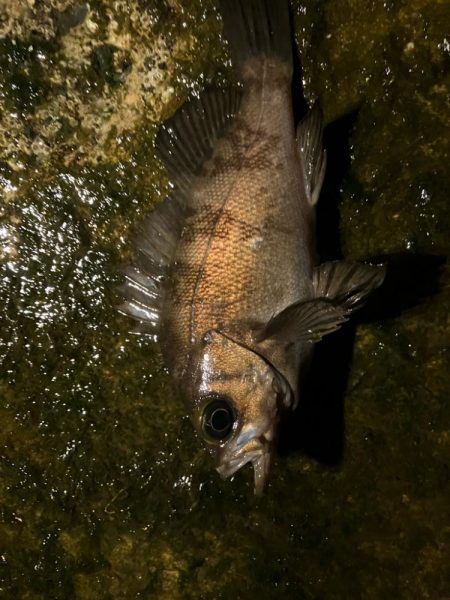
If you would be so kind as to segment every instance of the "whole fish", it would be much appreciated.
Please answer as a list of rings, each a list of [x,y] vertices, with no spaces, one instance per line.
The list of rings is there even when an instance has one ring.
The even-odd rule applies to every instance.
[[[341,326],[384,277],[384,267],[339,261],[317,265],[315,242],[315,207],[324,177],[326,157],[322,147],[323,118],[318,103],[295,128],[291,93],[293,52],[288,1],[280,0],[221,0],[220,7],[234,65],[238,69],[242,86],[226,90],[210,90],[188,102],[160,129],[156,145],[171,177],[172,193],[148,216],[135,240],[136,262],[126,269],[121,311],[140,321],[140,331],[153,334],[159,341],[167,366],[189,408],[195,428],[215,458],[217,471],[226,478],[250,461],[254,467],[255,493],[261,493],[266,483],[276,441],[280,413],[296,407],[303,382],[299,376],[309,362],[315,342]]]

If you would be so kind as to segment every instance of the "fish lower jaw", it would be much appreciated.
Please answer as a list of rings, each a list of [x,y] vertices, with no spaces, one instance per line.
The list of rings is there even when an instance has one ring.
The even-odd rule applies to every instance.
[[[272,453],[274,446],[274,441],[276,434],[276,426],[271,422],[260,434],[253,437],[240,446],[236,444],[237,440],[223,452],[216,469],[222,478],[230,477],[246,464],[251,462],[254,469],[255,494],[260,495],[263,491],[267,481],[272,459]]]
[[[222,478],[226,478],[231,476],[236,473],[239,469],[249,462],[253,463],[259,459],[263,453],[263,449],[257,451],[245,453],[237,457],[224,462],[219,466],[216,469]]]
[[[258,496],[262,494],[266,485],[270,468],[271,460],[271,455],[269,451],[262,449],[257,452],[250,452],[233,460],[227,462],[217,467],[217,471],[224,479],[231,476],[247,463],[251,462],[254,469],[254,493]]]

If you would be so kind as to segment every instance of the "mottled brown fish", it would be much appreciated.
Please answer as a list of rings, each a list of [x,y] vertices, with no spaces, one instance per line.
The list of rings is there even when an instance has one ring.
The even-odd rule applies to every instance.
[[[282,0],[222,0],[220,5],[233,62],[239,70],[242,88],[219,91],[211,90],[185,104],[161,129],[156,143],[171,178],[174,192],[148,217],[135,241],[138,258],[126,271],[122,311],[140,321],[141,330],[157,336],[168,367],[189,408],[195,428],[215,458],[219,474],[227,478],[250,461],[254,467],[256,494],[264,489],[275,445],[280,413],[296,407],[302,382],[298,380],[302,365],[307,364],[316,341],[339,328],[384,277],[384,267],[339,261],[316,265],[315,210],[325,170],[325,154],[322,148],[322,115],[317,103],[295,129],[291,92],[293,52],[288,3]]]

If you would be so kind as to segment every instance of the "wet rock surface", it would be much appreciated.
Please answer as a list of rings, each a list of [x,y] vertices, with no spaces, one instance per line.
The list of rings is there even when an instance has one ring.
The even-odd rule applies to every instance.
[[[151,342],[129,334],[129,323],[114,311],[118,267],[129,256],[128,235],[139,219],[164,197],[169,185],[152,146],[158,125],[190,95],[213,83],[225,84],[233,77],[213,0],[151,0],[75,2],[68,0],[2,0],[0,15],[0,317],[0,595],[5,598],[51,599],[148,598],[365,598],[446,598],[448,591],[449,320],[449,270],[444,258],[449,252],[449,67],[448,8],[444,2],[421,0],[403,3],[348,0],[293,2],[293,18],[303,71],[297,78],[309,103],[319,97],[327,122],[328,171],[318,216],[320,251],[325,259],[384,257],[390,268],[386,285],[353,324],[328,339],[318,348],[311,385],[295,418],[285,425],[271,483],[264,498],[253,498],[251,468],[225,482],[219,479],[197,439]]]

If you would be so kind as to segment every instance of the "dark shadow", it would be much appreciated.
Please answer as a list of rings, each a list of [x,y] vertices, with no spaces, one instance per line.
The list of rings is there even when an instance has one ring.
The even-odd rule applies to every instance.
[[[278,450],[282,456],[298,450],[326,465],[337,465],[342,459],[345,441],[344,400],[351,365],[356,323],[392,318],[438,292],[441,267],[446,261],[440,256],[401,253],[393,255],[370,257],[367,262],[386,264],[387,274],[384,284],[370,296],[365,306],[354,314],[350,322],[339,331],[324,338],[316,347],[309,373],[302,377],[302,391],[298,407],[294,413],[289,414],[281,424]],[[324,135],[324,145],[327,150],[327,171],[317,211],[317,239],[318,253],[322,262],[342,259],[339,235],[339,223],[340,219],[337,201],[343,181],[350,167],[350,152],[349,139],[358,113],[357,109],[328,126]]]
[[[339,236],[340,226],[340,218],[337,201],[344,179],[350,168],[351,159],[350,152],[350,136],[358,114],[358,108],[327,126],[324,132],[324,144],[327,154],[327,163],[326,174],[316,212],[317,223],[316,228],[318,252],[322,262],[330,260],[336,260],[342,258],[342,254]]]
[[[305,116],[309,109],[308,105],[304,97],[302,85],[302,69],[299,57],[295,47],[295,39],[292,33],[292,38],[294,50],[293,57],[293,75],[291,87],[292,92],[294,123],[297,125],[304,116]],[[292,22],[292,15],[291,20]]]
[[[418,305],[426,299],[438,293],[442,268],[446,261],[445,256],[425,254],[411,254],[407,252],[381,256],[369,257],[368,262],[385,264],[387,268],[386,277],[381,287],[371,294],[365,306],[355,314],[353,318],[354,322],[368,322],[376,320],[384,320],[398,316],[404,311]]]
[[[380,321],[393,318],[438,293],[441,270],[446,261],[443,256],[401,253],[391,255],[372,257],[370,262],[387,264],[387,273],[385,281],[379,289],[372,293],[365,306],[353,315],[351,321],[337,332],[324,338],[316,347],[311,367],[307,376],[303,378],[304,387],[297,410],[281,423],[279,450],[280,455],[301,451],[320,462],[331,466],[339,463],[342,458],[345,443],[344,400],[351,363],[356,325],[362,322]]]
[[[355,327],[350,323],[339,331],[326,337],[316,346],[309,373],[301,376],[302,390],[298,408],[281,425],[279,448],[279,454],[285,454],[300,450],[324,464],[335,465],[339,463],[342,457],[344,448],[344,399],[351,363],[355,331]],[[324,145],[327,151],[327,168],[326,175],[317,209],[317,247],[321,262],[329,260],[339,260],[342,256],[339,235],[339,224],[340,218],[337,202],[342,184],[350,166],[350,156],[349,139],[358,111],[354,111],[326,127],[324,135]]]
[[[339,463],[342,457],[344,448],[344,399],[351,362],[355,330],[354,326],[349,325],[337,332],[324,338],[316,347],[310,370],[304,379],[298,407],[288,418],[281,423],[279,447],[279,454],[284,455],[297,451],[301,451],[320,462],[331,466]]]

